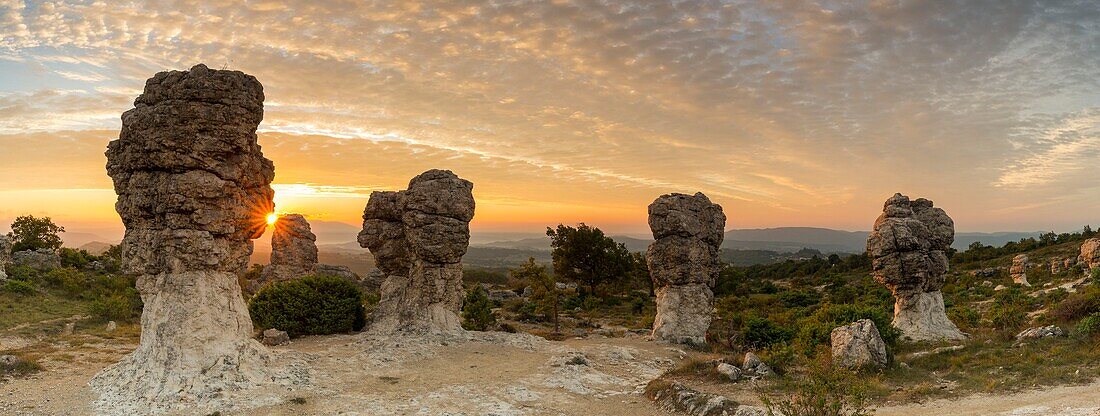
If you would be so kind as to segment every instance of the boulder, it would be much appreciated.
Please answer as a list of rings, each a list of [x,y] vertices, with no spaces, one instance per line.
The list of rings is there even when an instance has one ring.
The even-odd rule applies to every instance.
[[[669,342],[703,345],[712,317],[713,287],[720,269],[719,250],[724,234],[725,216],[720,206],[711,202],[702,192],[691,195],[673,193],[661,196],[648,206],[649,222],[655,241],[648,248],[646,258],[651,278],[656,288],[657,310],[652,333],[654,339]]]
[[[1090,238],[1083,243],[1080,249],[1080,254],[1078,257],[1078,262],[1080,263],[1088,270],[1100,268],[1100,238]]]
[[[952,219],[942,209],[934,207],[932,201],[923,198],[913,201],[899,193],[888,199],[868,238],[867,251],[872,261],[872,273],[875,279],[889,288],[895,297],[893,325],[899,329],[905,338],[916,341],[957,340],[967,338],[946,316],[941,290],[949,264],[946,254],[954,240],[954,225]]]
[[[117,323],[114,321],[110,321],[106,324],[105,331],[109,333],[114,331],[117,330]]]
[[[885,345],[874,322],[868,319],[861,319],[851,324],[833,329],[831,333],[831,346],[833,363],[836,367],[849,369],[872,368],[883,368],[889,363]]]
[[[754,379],[764,378],[773,376],[775,374],[771,368],[765,362],[752,352],[747,352],[744,357],[742,365],[743,375],[749,378]]]
[[[143,304],[140,344],[118,364],[107,367],[89,383],[99,395],[98,412],[107,414],[162,413],[228,404],[231,393],[302,377],[300,373],[281,373],[270,352],[252,337],[253,327],[237,278],[247,267],[254,240],[265,232],[267,215],[273,211],[273,163],[262,155],[255,131],[263,116],[263,88],[255,78],[238,71],[212,70],[200,64],[187,71],[160,72],[146,82],[143,94],[135,100],[135,107],[123,114],[120,138],[107,144],[107,170],[118,198],[115,207],[126,229],[121,252],[123,272],[135,276]]]
[[[510,299],[514,299],[520,297],[512,290],[498,290],[494,289],[488,291],[488,296],[490,300],[497,301],[505,301]]]
[[[377,290],[377,286],[372,286],[370,281],[363,278],[346,266],[340,265],[332,265],[319,263],[313,266],[312,274],[338,277],[354,284],[365,290]]]
[[[1063,266],[1064,264],[1062,260],[1057,259],[1053,259],[1050,263],[1050,271],[1052,275],[1060,274],[1063,270]]]
[[[11,266],[17,266],[26,267],[40,271],[48,271],[61,268],[61,259],[56,251],[49,249],[39,249],[37,250],[28,250],[16,252],[12,254]]]
[[[648,384],[645,389],[646,397],[653,401],[663,409],[668,412],[693,416],[762,416],[766,414],[764,410],[758,407],[742,405],[735,401],[722,396],[696,390],[675,381],[670,382],[663,379],[655,379]]]
[[[373,192],[364,210],[363,227],[357,238],[361,246],[370,249],[377,267],[387,276],[381,286],[381,299],[372,317],[369,330],[380,333],[404,332],[431,333],[462,331],[458,314],[463,300],[461,259],[469,245],[469,223],[474,214],[473,184],[446,170],[429,170],[411,180],[406,191]]]
[[[742,374],[742,370],[736,366],[726,363],[718,363],[716,367],[716,372],[726,377],[730,381],[737,381],[741,378]]]
[[[290,341],[288,333],[277,329],[271,328],[262,332],[262,342],[264,345],[273,346],[281,345]]]
[[[261,286],[270,282],[290,280],[314,273],[318,258],[318,250],[316,244],[316,235],[312,233],[310,225],[304,216],[300,214],[281,214],[275,222],[271,240],[272,251],[269,265],[264,267],[259,284]]]
[[[1010,277],[1013,279],[1014,283],[1029,287],[1031,286],[1027,280],[1027,269],[1029,266],[1029,258],[1025,253],[1014,256],[1012,265],[1010,269]]]
[[[1028,328],[1016,335],[1016,340],[1021,340],[1036,339],[1067,336],[1067,333],[1062,329],[1054,325]]]

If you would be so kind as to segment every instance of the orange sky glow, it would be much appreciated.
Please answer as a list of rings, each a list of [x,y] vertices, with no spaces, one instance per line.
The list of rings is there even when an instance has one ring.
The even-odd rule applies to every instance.
[[[276,163],[276,211],[356,225],[371,191],[404,189],[411,177],[430,168],[448,169],[473,182],[477,206],[473,232],[538,232],[553,224],[587,222],[613,233],[646,234],[646,206],[661,193],[702,191],[725,208],[729,228],[809,226],[866,231],[894,191],[932,199],[965,231],[1067,231],[1098,222],[1100,147],[1100,13],[1090,2],[1049,4],[966,1],[952,6],[910,1],[839,2],[735,1],[632,2],[518,1],[471,2],[175,1],[140,3],[0,0],[0,231],[18,214],[48,215],[70,230],[114,239],[122,235],[103,153],[147,79],[160,70],[185,69],[199,62],[254,74],[265,87],[265,116],[258,135],[265,155]]]

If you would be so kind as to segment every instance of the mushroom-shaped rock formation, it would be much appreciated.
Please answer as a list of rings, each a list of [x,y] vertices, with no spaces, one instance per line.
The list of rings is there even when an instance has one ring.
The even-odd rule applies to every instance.
[[[97,405],[108,414],[202,408],[224,398],[230,393],[268,383],[278,377],[268,350],[252,338],[253,326],[236,277],[245,269],[253,247],[251,240],[261,236],[266,226],[265,216],[272,211],[274,166],[261,152],[255,131],[262,118],[264,97],[261,84],[253,77],[237,71],[211,70],[200,64],[187,71],[160,72],[148,80],[133,109],[123,113],[120,137],[107,146],[107,169],[118,197],[116,208],[127,230],[122,245],[123,271],[137,276],[137,287],[144,303],[140,344],[129,356],[98,374],[90,383],[101,395]]]
[[[1100,268],[1100,238],[1090,238],[1083,243],[1080,249],[1080,254],[1077,261],[1082,264],[1085,269],[1088,270],[1096,268]]]
[[[704,344],[706,331],[711,321],[713,294],[712,289],[720,270],[719,249],[724,237],[725,214],[720,206],[711,202],[702,192],[691,195],[674,193],[659,197],[648,206],[649,222],[655,242],[648,247],[646,259],[657,297],[657,312],[653,329],[654,339],[677,343]]]
[[[272,249],[269,265],[264,268],[261,278],[262,283],[295,279],[314,272],[318,258],[318,250],[316,244],[316,237],[305,217],[299,214],[283,214],[278,217],[274,224],[271,243]]]
[[[1013,257],[1013,262],[1010,268],[1010,275],[1014,282],[1014,283],[1029,287],[1031,286],[1027,279],[1027,270],[1029,266],[1029,257],[1025,254],[1020,254]]]
[[[958,340],[967,338],[946,316],[941,289],[949,265],[946,252],[954,240],[954,225],[952,220],[942,209],[933,207],[933,202],[923,198],[913,201],[899,193],[888,199],[885,204],[884,211],[876,221],[868,239],[867,252],[871,258],[874,278],[891,289],[896,301],[893,325],[899,329],[906,338],[917,341],[942,340]]]
[[[469,223],[474,215],[475,202],[472,194],[473,184],[446,170],[430,170],[412,178],[406,191],[373,191],[365,208],[363,228],[358,237],[360,245],[369,249],[376,260],[376,266],[386,275],[381,287],[381,299],[372,317],[369,330],[380,333],[404,332],[417,333],[441,333],[461,331],[459,314],[463,298],[461,260],[469,245]]]

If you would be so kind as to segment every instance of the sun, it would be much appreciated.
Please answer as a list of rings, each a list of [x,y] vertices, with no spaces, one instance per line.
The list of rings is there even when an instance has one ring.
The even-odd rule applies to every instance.
[[[268,225],[274,225],[277,221],[279,217],[277,213],[271,213],[266,216],[266,220]]]

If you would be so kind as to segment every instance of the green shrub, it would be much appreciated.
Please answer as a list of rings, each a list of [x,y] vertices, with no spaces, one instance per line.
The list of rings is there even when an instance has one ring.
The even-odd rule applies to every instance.
[[[496,322],[495,318],[491,312],[491,304],[484,288],[479,284],[473,287],[468,293],[465,299],[462,311],[463,320],[462,327],[468,330],[485,331],[494,326]]]
[[[264,287],[249,302],[249,312],[256,328],[261,330],[275,328],[285,331],[292,337],[308,335],[342,333],[361,329],[365,324],[365,312],[362,292],[357,286],[339,277],[311,275],[294,280],[275,282]]]
[[[61,289],[70,296],[74,296],[88,289],[88,282],[83,273],[76,269],[71,267],[63,267],[63,268],[51,270],[40,276],[41,281],[49,286]]]
[[[41,273],[33,268],[22,266],[9,265],[5,268],[9,280],[18,280],[28,282],[35,280]]]
[[[891,316],[881,309],[863,305],[844,304],[844,305],[827,304],[819,309],[809,316],[798,321],[798,328],[797,343],[802,347],[805,354],[812,355],[819,345],[829,345],[832,330],[838,327],[850,324],[861,319],[869,319],[873,321],[888,350],[891,351],[896,347],[901,334],[891,323]]]
[[[1052,308],[1049,313],[1050,318],[1057,322],[1073,322],[1095,313],[1100,312],[1100,287],[1096,287],[1090,286],[1077,293],[1071,294]]]
[[[975,328],[980,324],[980,314],[972,308],[964,306],[952,306],[947,312],[949,319],[963,330],[967,330]]]
[[[6,281],[4,288],[7,292],[13,293],[21,295],[27,295],[34,294],[36,291],[33,285],[27,281],[14,279],[10,279]]]
[[[1028,322],[1027,312],[1032,299],[1016,287],[1012,287],[999,292],[996,296],[988,312],[988,318],[992,324],[993,328],[1004,331],[1013,331],[1019,329]]]
[[[70,267],[78,269],[82,269],[87,266],[90,262],[95,261],[96,257],[90,254],[85,250],[81,250],[63,247],[57,251],[63,267]]]
[[[1078,333],[1090,337],[1095,337],[1100,336],[1100,313],[1096,313],[1082,319],[1078,324],[1076,328]]]
[[[772,320],[758,317],[751,317],[745,320],[742,338],[746,347],[755,350],[765,349],[775,345],[788,342],[792,336],[791,331],[780,326]]]
[[[857,374],[846,370],[835,369],[827,363],[817,363],[810,367],[808,374],[796,379],[783,378],[776,386],[777,392],[766,392],[761,384],[756,387],[757,396],[764,405],[768,416],[782,415],[789,416],[861,416],[874,414],[869,408],[869,384]]]
[[[135,290],[133,294],[124,292],[112,294],[98,298],[91,303],[89,312],[95,317],[105,321],[130,321],[139,316],[141,312],[142,304]]]

